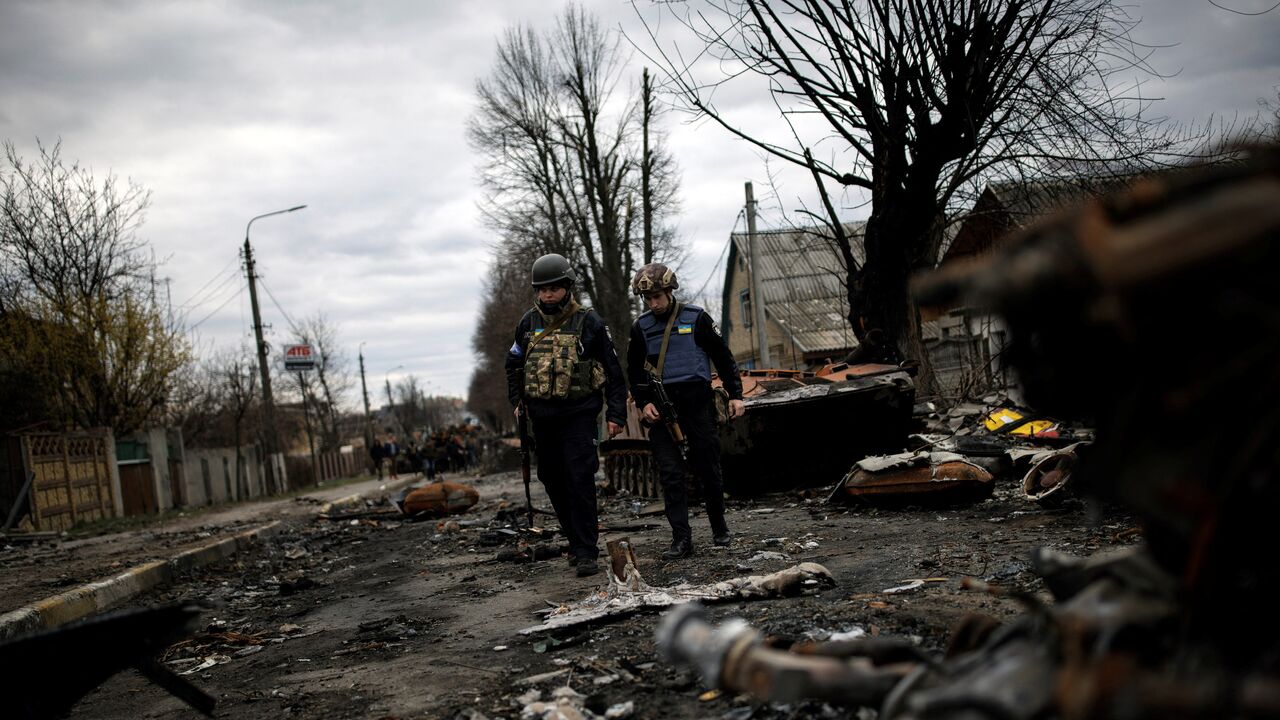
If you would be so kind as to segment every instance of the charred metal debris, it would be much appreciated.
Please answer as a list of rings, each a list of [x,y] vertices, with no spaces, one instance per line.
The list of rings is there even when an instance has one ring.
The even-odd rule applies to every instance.
[[[1065,485],[1086,496],[1122,503],[1142,520],[1144,543],[1120,554],[1082,559],[1040,549],[1030,562],[1050,596],[968,581],[974,591],[1015,597],[1026,611],[1010,623],[971,614],[954,628],[944,655],[923,654],[910,643],[877,638],[769,649],[744,621],[710,624],[696,605],[686,605],[666,615],[656,636],[665,658],[697,668],[709,685],[772,702],[815,700],[877,709],[879,718],[1161,718],[1280,717],[1280,618],[1274,610],[1280,591],[1280,566],[1266,554],[1280,500],[1280,304],[1274,285],[1280,260],[1280,148],[1245,151],[1235,164],[1190,169],[1142,179],[1121,193],[1071,209],[1019,235],[991,257],[921,279],[914,288],[922,303],[958,302],[1000,314],[1010,331],[1010,357],[1032,406],[1065,418],[1087,419],[1097,430],[1092,446],[1075,437],[1056,439],[1037,454],[1011,452],[995,433],[924,437],[921,453],[859,464],[832,494],[874,502],[891,485],[907,496],[942,482],[952,494],[981,494],[980,465],[959,455],[975,441],[992,448],[990,473],[1006,462],[1027,464],[1021,485],[1029,498],[1054,503]],[[1028,427],[1027,441],[1048,428]],[[993,418],[984,408],[971,414]]]

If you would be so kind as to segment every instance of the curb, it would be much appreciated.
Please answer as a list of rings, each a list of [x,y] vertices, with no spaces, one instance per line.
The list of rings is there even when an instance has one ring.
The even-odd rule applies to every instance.
[[[168,560],[155,561],[134,567],[116,576],[89,583],[4,614],[0,616],[0,641],[60,626],[116,607],[146,591],[171,581],[179,574],[223,560],[250,546],[256,541],[274,536],[282,529],[280,520],[178,554]]]

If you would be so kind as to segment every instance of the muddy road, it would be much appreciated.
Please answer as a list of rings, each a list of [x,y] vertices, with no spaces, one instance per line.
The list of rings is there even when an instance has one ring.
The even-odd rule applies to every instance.
[[[566,685],[585,697],[579,702],[601,716],[645,718],[854,717],[857,711],[814,706],[756,706],[746,698],[709,693],[695,674],[666,666],[654,653],[655,614],[637,614],[611,623],[524,636],[519,631],[541,622],[537,611],[585,597],[605,584],[604,575],[578,579],[562,557],[534,562],[497,561],[498,552],[514,547],[514,539],[481,525],[460,526],[381,515],[333,520],[293,515],[280,535],[223,565],[210,567],[144,599],[141,604],[181,601],[208,603],[201,633],[168,649],[164,661],[218,699],[219,718],[518,718],[527,704]],[[1020,611],[1015,602],[961,589],[960,579],[972,577],[1036,592],[1041,583],[1027,569],[1028,552],[1038,544],[1081,555],[1140,540],[1131,518],[1118,512],[1074,506],[1045,512],[1003,486],[987,502],[963,508],[894,510],[852,509],[825,505],[821,492],[777,494],[729,504],[729,522],[736,535],[731,548],[712,549],[705,517],[694,518],[696,556],[670,563],[659,558],[669,539],[662,515],[638,515],[644,503],[625,497],[601,498],[601,524],[624,529],[602,532],[602,540],[630,536],[640,560],[639,569],[652,586],[705,582],[778,570],[803,560],[824,564],[837,582],[797,597],[716,605],[711,617],[740,616],[781,642],[861,628],[871,634],[906,636],[931,651],[944,649],[950,625],[968,610],[1008,617]],[[118,674],[77,705],[72,718],[186,718],[194,712],[131,671]],[[517,476],[501,473],[477,480],[481,503],[457,520],[490,522],[504,506],[524,500]],[[884,593],[913,579],[932,580],[912,592]]]

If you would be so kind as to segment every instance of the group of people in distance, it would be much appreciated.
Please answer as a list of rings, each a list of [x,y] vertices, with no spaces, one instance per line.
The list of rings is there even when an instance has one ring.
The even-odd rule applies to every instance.
[[[662,557],[673,560],[689,556],[694,550],[685,478],[688,469],[700,479],[713,545],[728,546],[733,540],[726,521],[712,378],[713,365],[729,398],[728,411],[730,419],[744,413],[741,381],[733,357],[710,317],[702,308],[677,301],[673,293],[679,287],[674,271],[657,262],[640,267],[632,282],[632,290],[649,308],[630,327],[626,378],[605,321],[593,309],[581,307],[574,294],[575,274],[566,257],[550,253],[534,261],[530,276],[536,304],[519,320],[506,360],[508,396],[519,418],[527,417],[535,443],[538,473],[571,549],[569,560],[580,577],[598,573],[598,519],[594,477],[599,467],[597,417],[603,408],[609,437],[619,435],[626,421],[628,388],[649,430],[650,442],[660,473],[672,542]],[[655,392],[657,382],[664,387],[688,447],[688,468],[679,445],[668,428]]]
[[[379,478],[386,474],[388,479],[398,479],[398,469],[407,466],[413,472],[420,472],[429,480],[434,480],[438,473],[452,472],[457,473],[474,471],[479,466],[480,444],[476,436],[478,426],[465,424],[447,427],[425,436],[419,441],[411,441],[406,445],[398,443],[394,435],[388,435],[371,446],[371,456]]]

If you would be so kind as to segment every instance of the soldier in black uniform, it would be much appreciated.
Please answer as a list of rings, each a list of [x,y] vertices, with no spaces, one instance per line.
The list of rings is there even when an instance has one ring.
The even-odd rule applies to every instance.
[[[640,268],[633,282],[633,292],[643,297],[649,309],[632,324],[628,350],[628,374],[635,402],[650,430],[649,437],[661,476],[666,514],[673,533],[672,547],[662,555],[669,560],[686,557],[694,551],[688,516],[686,469],[678,448],[661,417],[649,381],[648,372],[659,378],[674,405],[680,428],[688,440],[690,468],[702,483],[705,507],[715,546],[728,546],[732,539],[725,519],[719,438],[715,425],[715,411],[710,369],[713,364],[729,397],[728,415],[733,419],[744,414],[741,379],[731,353],[709,315],[699,307],[674,301],[673,291],[679,287],[674,273],[663,264],[653,263]]]
[[[523,403],[532,422],[538,474],[570,545],[570,562],[576,565],[579,577],[598,573],[598,519],[594,477],[599,465],[596,417],[608,399],[606,417],[610,438],[621,432],[626,416],[626,387],[618,357],[603,319],[593,310],[581,307],[571,293],[575,277],[568,261],[556,253],[537,258],[532,267],[532,285],[537,294],[536,306],[525,313],[515,329],[515,340],[506,357],[509,401],[516,407]]]

